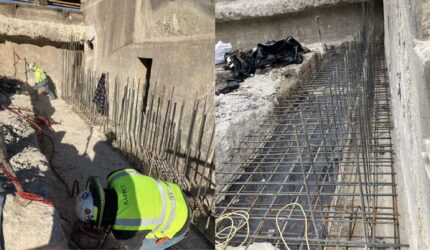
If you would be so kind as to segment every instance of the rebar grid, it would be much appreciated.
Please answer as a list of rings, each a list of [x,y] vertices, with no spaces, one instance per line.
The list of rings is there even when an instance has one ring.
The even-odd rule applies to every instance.
[[[279,103],[272,114],[262,123],[260,131],[249,136],[241,142],[235,159],[245,159],[227,163],[233,169],[238,169],[233,165],[240,165],[240,171],[217,172],[223,181],[217,195],[216,215],[239,210],[246,210],[250,216],[250,233],[247,245],[256,242],[271,242],[277,247],[284,247],[276,227],[276,216],[279,210],[287,204],[294,202],[301,203],[306,213],[309,227],[307,232],[311,248],[318,249],[336,247],[390,248],[401,249],[399,230],[391,137],[391,116],[389,106],[389,84],[387,78],[382,45],[376,45],[373,32],[373,2],[363,4],[363,30],[344,52],[338,53],[333,51],[326,54],[320,70],[312,79],[294,87]],[[305,248],[304,218],[297,206],[282,211],[280,223],[282,234],[292,249]],[[231,242],[232,245],[242,242],[247,234],[242,229]]]

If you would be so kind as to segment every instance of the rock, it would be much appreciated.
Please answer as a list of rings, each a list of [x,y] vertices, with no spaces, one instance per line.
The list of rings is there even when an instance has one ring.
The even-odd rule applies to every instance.
[[[60,217],[55,208],[39,202],[31,202],[28,207],[23,207],[14,202],[14,197],[11,195],[7,195],[3,212],[3,232],[5,245],[5,249],[33,249],[37,248],[56,249],[66,249],[66,242],[65,238],[62,234]]]

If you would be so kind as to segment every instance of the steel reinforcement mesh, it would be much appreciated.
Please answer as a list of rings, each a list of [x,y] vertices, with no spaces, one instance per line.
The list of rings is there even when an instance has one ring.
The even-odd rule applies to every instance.
[[[282,210],[277,220],[283,236],[291,250],[306,247],[306,234],[312,249],[337,247],[370,248],[401,248],[400,242],[391,133],[390,94],[382,43],[375,42],[372,20],[367,18],[361,34],[341,51],[328,51],[319,72],[292,89],[279,103],[272,114],[262,123],[259,131],[247,137],[241,142],[233,161],[224,164],[222,172],[217,171],[218,189],[216,200],[216,215],[242,210],[249,214],[249,236],[245,227],[240,230],[229,244],[238,245],[246,239],[246,246],[255,242],[270,242],[280,249],[285,247],[276,226],[276,217],[281,208],[290,203],[299,203],[303,208],[307,219],[308,229],[305,233],[304,215],[296,204]],[[369,16],[374,5],[367,2],[363,7],[364,16]]]

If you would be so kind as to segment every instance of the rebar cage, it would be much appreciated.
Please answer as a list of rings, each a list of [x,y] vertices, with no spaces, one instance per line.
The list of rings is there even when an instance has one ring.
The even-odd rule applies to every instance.
[[[237,245],[245,240],[247,245],[257,242],[269,242],[279,248],[284,248],[283,238],[291,249],[301,249],[306,246],[306,235],[311,249],[334,248],[399,248],[404,245],[400,243],[395,176],[391,132],[390,95],[384,55],[383,42],[376,42],[374,30],[374,4],[370,1],[363,4],[363,30],[342,51],[327,50],[319,71],[290,90],[264,122],[258,132],[248,136],[241,142],[233,162],[224,163],[223,172],[217,172],[217,180],[225,180],[217,183],[216,206],[216,218],[230,212],[242,210],[249,214],[249,233],[244,226],[231,241],[229,245]],[[306,219],[299,207],[296,202],[303,207]],[[223,228],[226,224],[220,223],[217,228]],[[243,218],[232,216],[237,222]],[[305,232],[305,220],[309,226]],[[277,229],[278,223],[282,236]]]

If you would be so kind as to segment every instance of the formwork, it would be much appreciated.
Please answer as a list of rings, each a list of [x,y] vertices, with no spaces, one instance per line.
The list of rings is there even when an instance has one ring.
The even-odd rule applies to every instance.
[[[259,131],[246,137],[239,145],[233,162],[226,162],[222,169],[233,169],[216,173],[223,183],[217,183],[216,210],[216,217],[235,211],[243,211],[249,214],[249,228],[242,227],[228,245],[239,246],[242,242],[247,246],[256,242],[269,242],[282,250],[286,244],[292,249],[306,248],[307,242],[311,249],[352,248],[390,248],[399,249],[403,246],[400,241],[395,176],[391,131],[390,94],[382,42],[376,41],[373,22],[373,2],[363,3],[363,30],[346,46],[327,51],[319,71],[292,89],[282,98],[272,114],[262,123]],[[224,221],[217,225],[218,230],[228,226]],[[242,221],[241,217],[232,215],[233,221]],[[224,230],[218,237],[225,237],[229,230]]]

